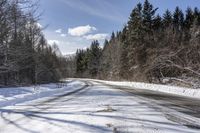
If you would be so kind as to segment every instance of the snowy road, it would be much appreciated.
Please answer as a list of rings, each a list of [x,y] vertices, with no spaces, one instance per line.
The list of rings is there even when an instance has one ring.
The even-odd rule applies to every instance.
[[[21,103],[14,106],[8,106],[0,109],[0,133],[59,133],[108,133],[106,132],[115,133],[161,133],[165,132],[172,133],[200,133],[200,128],[199,101],[195,99],[191,99],[155,92],[142,90],[123,88],[115,86],[110,86],[88,80],[86,81],[80,81],[85,84],[71,92],[64,93],[58,96],[44,98],[37,100]]]

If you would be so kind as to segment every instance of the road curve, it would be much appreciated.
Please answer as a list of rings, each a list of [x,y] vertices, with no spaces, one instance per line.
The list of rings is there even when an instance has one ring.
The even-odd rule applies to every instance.
[[[134,88],[109,85],[106,85],[112,87],[113,89],[117,89],[123,92],[129,93],[130,94],[134,97],[145,100],[145,101],[149,101],[148,106],[149,106],[163,112],[168,118],[169,119],[182,124],[191,128],[193,128],[200,129],[200,101],[199,99],[186,97],[176,95],[160,92],[142,89],[140,89]],[[178,115],[177,114],[173,115],[173,111],[181,113],[182,118]],[[172,111],[172,112],[169,113],[168,111]],[[186,115],[185,116],[185,117],[182,116]]]
[[[86,84],[80,88],[77,88],[74,92],[66,93],[45,99],[35,100],[35,101],[2,108],[0,110],[0,133],[23,133],[44,133],[48,132],[53,133],[72,133],[108,133],[134,133],[140,132],[147,133],[151,132],[156,133],[164,132],[171,133],[171,132],[178,133],[200,133],[199,107],[199,100],[176,96],[158,92],[128,88],[124,88],[116,86],[112,86],[87,80],[78,80]]]

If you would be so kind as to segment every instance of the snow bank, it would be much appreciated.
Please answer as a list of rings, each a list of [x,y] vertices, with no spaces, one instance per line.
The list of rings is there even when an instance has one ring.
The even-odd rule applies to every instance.
[[[136,82],[128,82],[122,81],[124,82],[112,81],[96,80],[92,80],[95,81],[96,81],[111,85],[115,85],[119,86],[132,88],[135,89],[142,89],[156,91],[161,92],[168,93],[176,95],[189,97],[192,98],[196,98],[200,99],[200,89],[196,89],[181,87],[165,85],[152,84],[148,83]]]
[[[0,107],[10,106],[21,103],[34,100],[41,98],[58,95],[64,93],[71,92],[85,85],[83,82],[73,81],[75,82],[69,81],[68,82],[61,85],[57,84],[47,84],[34,87],[35,86],[28,87],[24,87],[6,88],[0,88]]]

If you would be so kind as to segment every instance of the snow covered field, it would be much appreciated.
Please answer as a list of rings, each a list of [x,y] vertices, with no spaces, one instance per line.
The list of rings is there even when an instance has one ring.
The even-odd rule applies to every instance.
[[[71,80],[69,80],[65,82],[67,83],[57,84],[47,84],[35,86],[25,87],[6,88],[0,88],[0,107],[8,106],[29,101],[55,95],[61,94],[64,92],[68,92],[75,91],[73,90],[78,88],[76,87],[79,87],[83,85],[83,83],[77,81],[75,82],[71,82]]]
[[[90,82],[88,86],[84,86],[90,81],[85,82],[84,81],[75,81],[60,89],[58,89],[59,95],[53,95],[47,92],[55,91],[54,93],[58,94],[53,88],[49,87],[49,91],[46,91],[47,95],[36,100],[30,100],[27,102],[23,101],[12,106],[1,107],[0,112],[1,113],[0,120],[0,133],[23,133],[47,133],[45,132],[54,133],[167,133],[199,133],[199,129],[189,128],[182,123],[177,123],[170,119],[176,116],[184,118],[184,114],[177,112],[174,110],[166,110],[166,109],[153,104],[151,101],[139,98],[104,85],[100,83]],[[80,90],[75,93],[69,95],[69,93],[78,90]],[[160,108],[166,111],[165,113],[158,108]]]

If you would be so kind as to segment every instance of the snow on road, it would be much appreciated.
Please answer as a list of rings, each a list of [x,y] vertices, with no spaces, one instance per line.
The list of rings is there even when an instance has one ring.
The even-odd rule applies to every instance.
[[[86,86],[81,90],[71,95],[63,95],[59,97],[51,97],[23,103],[12,106],[8,106],[0,109],[1,116],[0,117],[0,133],[47,133],[45,132],[54,133],[113,133],[166,133],[199,133],[198,129],[191,129],[186,127],[182,125],[171,121],[167,119],[163,113],[150,106],[149,101],[143,100],[128,94],[108,87],[98,83],[94,83],[90,86]],[[79,86],[80,82],[76,82],[77,86]]]

